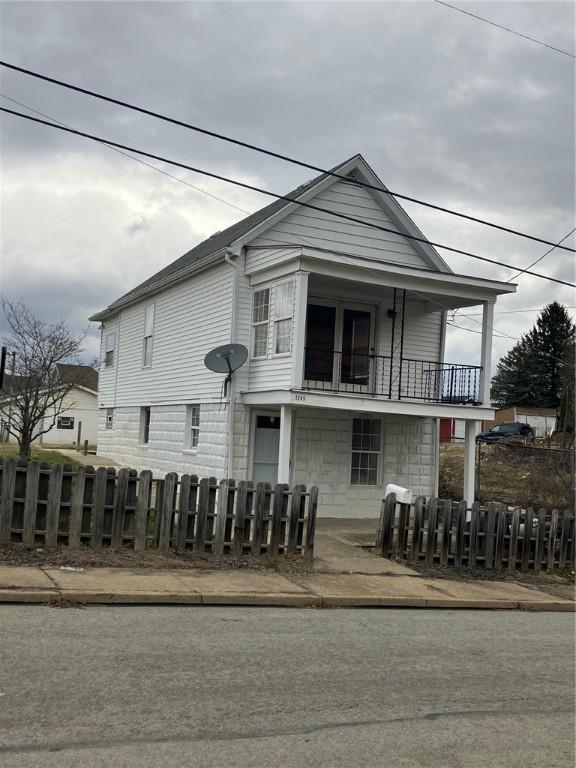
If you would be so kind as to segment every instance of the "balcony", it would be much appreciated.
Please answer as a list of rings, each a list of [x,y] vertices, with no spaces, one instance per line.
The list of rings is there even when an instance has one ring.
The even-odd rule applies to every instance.
[[[391,357],[373,354],[335,351],[327,348],[307,347],[305,351],[305,360],[303,389],[337,393],[349,393],[392,400],[415,400],[433,403],[471,405],[480,405],[480,391],[481,367],[402,358],[396,358],[393,362]]]

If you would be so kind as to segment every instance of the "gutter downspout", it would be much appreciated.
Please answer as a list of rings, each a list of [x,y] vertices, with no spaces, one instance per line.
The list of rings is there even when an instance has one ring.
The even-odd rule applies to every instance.
[[[233,270],[232,295],[232,304],[230,334],[230,342],[235,344],[237,335],[237,306],[239,275],[238,270],[237,255],[230,250],[226,250],[224,257],[225,262],[229,264]],[[228,415],[228,431],[227,454],[226,459],[227,475],[228,479],[233,477],[233,448],[234,426],[234,400],[235,380],[234,375],[230,382],[228,400],[229,404]]]

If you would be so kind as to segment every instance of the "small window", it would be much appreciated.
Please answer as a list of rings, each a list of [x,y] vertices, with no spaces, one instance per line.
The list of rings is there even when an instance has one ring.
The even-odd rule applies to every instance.
[[[151,411],[151,407],[142,407],[140,411],[140,444],[148,444],[149,442],[150,429]]]
[[[200,406],[198,405],[187,406],[187,430],[185,442],[185,447],[188,449],[196,449],[199,443],[200,425]]]
[[[57,429],[70,430],[74,429],[74,421],[75,421],[74,417],[62,416],[57,417]]]
[[[253,346],[252,353],[253,357],[266,357],[267,351],[268,328],[269,314],[270,290],[266,289],[258,290],[254,292],[253,301],[252,321],[253,329]]]
[[[106,335],[105,342],[105,367],[113,367],[114,363],[115,339],[115,333],[111,333]]]
[[[291,281],[280,284],[275,287],[275,310],[274,314],[275,318],[274,329],[274,354],[289,354],[291,350],[292,332],[292,322],[294,303],[294,283]]]
[[[113,408],[110,408],[106,409],[106,429],[112,429],[113,427],[113,413],[114,409]]]
[[[143,367],[150,367],[152,363],[153,327],[154,327],[154,303],[146,306],[145,310],[144,327],[143,352]]]
[[[381,444],[381,420],[361,417],[353,419],[352,444],[351,484],[358,485],[370,485],[374,486],[378,484],[379,467]]]

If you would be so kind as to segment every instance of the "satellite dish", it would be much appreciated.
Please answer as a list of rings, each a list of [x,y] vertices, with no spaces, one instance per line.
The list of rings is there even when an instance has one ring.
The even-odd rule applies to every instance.
[[[248,351],[245,346],[238,344],[228,344],[216,348],[207,353],[204,360],[204,364],[208,369],[218,373],[226,373],[230,376],[233,372],[242,366],[246,361],[248,357]]]

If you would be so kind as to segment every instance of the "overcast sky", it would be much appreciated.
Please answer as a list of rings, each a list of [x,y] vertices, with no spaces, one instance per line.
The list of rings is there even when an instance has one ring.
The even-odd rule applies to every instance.
[[[558,242],[574,227],[574,59],[475,20],[430,0],[426,2],[316,3],[1,2],[1,58],[329,168],[360,151],[389,188]],[[214,232],[243,217],[241,212],[100,145],[2,114],[1,125],[1,292],[24,302],[45,319],[66,318],[76,332],[89,324],[86,318]],[[311,172],[1,69],[1,93],[74,127],[283,193],[311,178]],[[406,207],[429,239],[525,267],[548,248],[417,206]],[[574,53],[574,4],[566,2],[460,2],[462,8]],[[576,306],[575,290],[523,275],[516,295],[498,301],[497,312],[540,307],[553,299]],[[166,166],[166,170],[250,213],[270,201],[262,196]],[[446,360],[475,362],[480,336],[450,327]],[[455,272],[507,280],[514,272],[440,251]],[[555,250],[534,269],[574,282],[573,254]],[[494,327],[515,338],[532,325],[538,313],[497,314]],[[85,345],[87,357],[97,354],[97,326],[93,324]],[[460,316],[481,310],[462,310],[455,322],[478,332],[479,324]],[[494,346],[496,359],[515,342],[499,337]],[[3,98],[3,106],[21,109]]]

